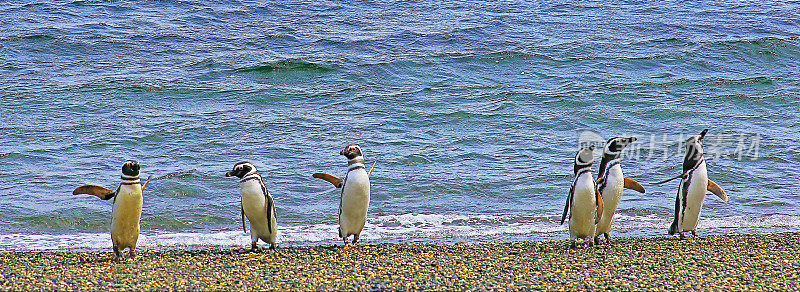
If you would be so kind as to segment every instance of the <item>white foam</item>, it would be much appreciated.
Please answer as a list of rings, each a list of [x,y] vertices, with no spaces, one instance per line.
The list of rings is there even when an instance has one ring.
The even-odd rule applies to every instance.
[[[532,216],[417,214],[379,216],[369,218],[362,234],[362,239],[374,243],[385,241],[410,239],[435,241],[456,238],[466,239],[473,238],[477,239],[487,236],[509,236],[543,234],[559,234],[566,235],[567,225],[558,225],[559,216]],[[0,250],[50,250],[73,249],[111,249],[111,242],[109,233],[39,234],[14,233],[16,234],[0,234]],[[150,233],[146,232],[140,236],[139,247],[228,246],[249,246],[249,234],[241,231],[193,232],[156,232]],[[757,218],[735,216],[720,218],[702,217],[699,225],[699,229],[738,228],[800,228],[800,216],[792,215],[771,215]],[[338,242],[338,224],[314,224],[308,225],[278,226],[278,243],[299,244],[327,242]],[[623,232],[633,230],[666,230],[671,222],[670,218],[655,215],[635,216],[616,214],[614,228]]]

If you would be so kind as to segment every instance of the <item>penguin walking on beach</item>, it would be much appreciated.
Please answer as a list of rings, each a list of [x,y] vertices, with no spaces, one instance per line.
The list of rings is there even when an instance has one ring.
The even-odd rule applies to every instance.
[[[242,225],[244,232],[247,232],[245,225],[245,216],[250,223],[251,239],[251,251],[256,252],[258,249],[257,243],[259,239],[270,244],[269,248],[273,251],[276,247],[277,223],[273,197],[267,189],[260,174],[254,165],[248,162],[240,162],[235,164],[232,170],[226,173],[226,177],[233,176],[239,178],[239,184],[241,191],[241,209]]]
[[[662,184],[675,179],[681,178],[675,202],[675,208],[674,219],[668,231],[671,236],[678,232],[680,239],[685,239],[684,232],[691,232],[692,236],[697,236],[696,229],[706,192],[709,191],[717,196],[727,203],[728,198],[725,192],[715,183],[708,178],[706,164],[703,154],[702,141],[708,130],[709,129],[705,129],[698,135],[691,136],[686,142],[686,152],[683,164],[683,173],[675,177],[656,183],[658,185]]]
[[[129,258],[135,258],[135,251],[139,235],[143,196],[143,191],[152,176],[142,186],[139,176],[140,166],[137,161],[129,160],[124,163],[122,169],[122,181],[117,189],[114,191],[101,186],[91,185],[86,185],[76,188],[73,192],[74,195],[83,194],[87,194],[96,196],[104,200],[114,199],[113,204],[111,230],[111,235],[115,261],[120,261],[123,257],[120,252],[127,248],[129,249]]]
[[[366,172],[365,163],[361,149],[358,144],[351,144],[339,153],[348,159],[348,169],[347,173],[343,179],[324,173],[314,173],[312,177],[326,180],[338,188],[342,188],[339,211],[339,237],[343,240],[345,245],[348,246],[348,237],[353,234],[353,239],[350,244],[354,245],[358,243],[360,234],[365,225],[367,212],[370,199],[370,184],[369,180],[372,170],[368,173]]]
[[[621,199],[623,188],[632,189],[641,193],[645,192],[644,187],[634,180],[624,177],[620,163],[620,159],[623,149],[630,144],[636,141],[636,137],[625,138],[621,137],[615,137],[607,141],[603,149],[603,156],[599,168],[597,184],[597,189],[604,203],[602,216],[596,227],[596,233],[594,239],[595,244],[600,244],[600,234],[604,235],[606,242],[610,244],[610,232],[614,214]]]
[[[572,183],[561,220],[561,225],[569,217],[569,229],[572,249],[576,247],[579,239],[585,239],[591,247],[593,240],[595,236],[596,224],[600,219],[603,214],[603,200],[597,192],[591,171],[591,167],[594,159],[593,152],[596,147],[593,146],[582,148],[576,155],[574,161],[574,169],[575,179]]]

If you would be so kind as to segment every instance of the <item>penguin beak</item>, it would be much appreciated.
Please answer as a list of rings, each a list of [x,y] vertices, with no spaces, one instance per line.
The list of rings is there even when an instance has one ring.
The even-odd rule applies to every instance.
[[[698,141],[702,141],[704,137],[708,131],[708,129],[704,129],[700,134],[699,136],[700,136],[698,140]]]
[[[342,150],[341,152],[340,150],[340,155],[345,155],[346,157],[346,152],[347,154],[346,150]]]
[[[630,143],[632,143],[638,140],[637,139],[636,137],[630,137],[629,140]]]
[[[224,175],[227,177],[228,177],[232,176],[231,172],[228,172]]]
[[[589,150],[594,151],[595,149],[595,145],[591,145],[589,148]]]

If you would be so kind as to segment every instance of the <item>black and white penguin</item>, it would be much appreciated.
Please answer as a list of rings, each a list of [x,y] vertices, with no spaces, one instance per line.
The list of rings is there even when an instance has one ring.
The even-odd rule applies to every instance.
[[[121,183],[115,192],[111,190],[100,186],[92,185],[86,185],[76,188],[73,192],[74,195],[83,194],[87,194],[96,196],[104,200],[108,200],[114,198],[113,205],[111,229],[111,235],[115,260],[118,261],[122,259],[121,251],[129,247],[129,258],[134,259],[140,228],[140,219],[141,215],[143,198],[142,194],[144,189],[149,182],[150,178],[142,185],[139,178],[140,164],[136,161],[129,160],[124,163],[122,169]]]
[[[245,216],[250,223],[251,237],[251,250],[256,252],[258,248],[257,243],[259,239],[270,244],[270,249],[276,249],[277,222],[273,197],[267,189],[260,174],[254,165],[248,162],[238,162],[230,172],[226,173],[226,177],[233,176],[239,178],[239,185],[241,189],[241,209],[242,225],[244,232],[246,232],[245,221]]]
[[[728,202],[728,198],[725,192],[715,183],[708,178],[706,164],[703,154],[702,141],[708,130],[709,129],[705,129],[698,135],[691,136],[686,142],[686,152],[683,164],[683,173],[673,178],[655,184],[662,184],[677,178],[681,178],[675,202],[675,208],[674,219],[669,229],[669,234],[672,235],[678,233],[681,239],[685,239],[684,232],[691,232],[693,236],[697,236],[696,229],[706,192],[709,191],[721,198],[724,202]]]
[[[348,246],[348,236],[353,235],[352,245],[358,243],[360,234],[365,225],[367,212],[370,199],[370,186],[369,177],[371,173],[367,173],[364,160],[361,149],[358,144],[351,144],[339,153],[348,159],[348,170],[344,180],[329,174],[321,173],[314,173],[313,177],[322,179],[328,181],[338,188],[342,188],[339,212],[339,236]]]
[[[595,182],[592,177],[591,168],[594,159],[593,152],[596,147],[593,146],[582,148],[576,155],[574,161],[574,169],[575,179],[572,183],[561,220],[562,225],[567,217],[569,220],[569,229],[571,241],[571,247],[576,247],[579,239],[584,239],[592,246],[595,235],[596,224],[601,218],[603,210],[603,201],[596,190]]]
[[[636,137],[625,138],[621,137],[615,137],[607,141],[603,149],[603,156],[599,168],[597,187],[599,193],[604,203],[602,218],[598,223],[594,240],[596,245],[600,243],[599,235],[604,235],[606,242],[610,242],[610,232],[614,214],[620,202],[623,188],[633,189],[641,193],[645,192],[643,186],[634,180],[624,177],[620,163],[620,159],[623,149],[630,144],[636,141]]]

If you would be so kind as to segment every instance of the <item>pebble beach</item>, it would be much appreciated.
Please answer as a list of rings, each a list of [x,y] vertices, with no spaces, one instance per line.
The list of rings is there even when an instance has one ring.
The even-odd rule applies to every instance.
[[[573,290],[577,289],[654,290],[798,290],[800,263],[800,232],[767,234],[702,236],[681,241],[671,237],[619,238],[611,245],[570,249],[565,240],[484,243],[476,244],[387,244],[365,245],[348,248],[339,246],[291,247],[253,253],[243,248],[213,249],[198,249],[142,250],[136,259],[114,263],[111,251],[78,251],[0,252],[0,290],[62,290],[75,289],[98,290],[286,290]]]

